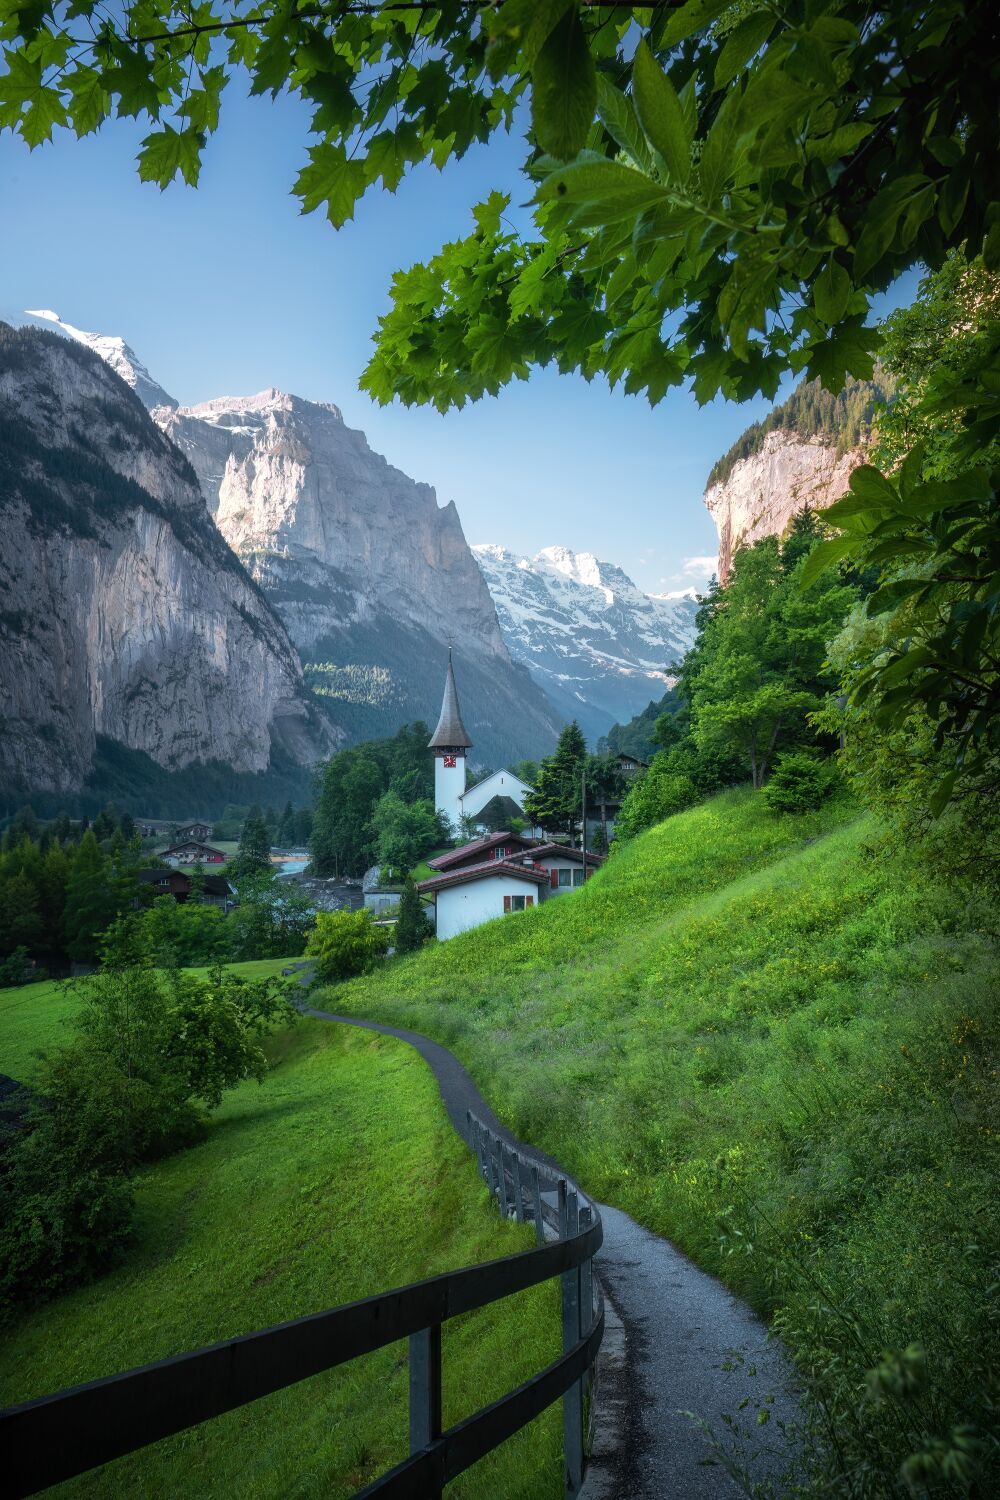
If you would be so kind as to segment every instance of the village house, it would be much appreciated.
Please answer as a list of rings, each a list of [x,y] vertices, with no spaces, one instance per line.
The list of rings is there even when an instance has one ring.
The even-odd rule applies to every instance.
[[[526,910],[563,891],[580,886],[602,863],[600,856],[555,843],[543,844],[512,832],[502,832],[469,843],[428,861],[435,874],[417,885],[419,895],[434,899],[436,935],[443,940],[504,914]]]
[[[213,826],[209,823],[202,821],[195,821],[181,825],[176,828],[175,838],[177,843],[182,843],[190,841],[206,842],[213,836]]]
[[[224,852],[200,841],[192,840],[182,841],[158,853],[158,857],[173,866],[200,864],[211,865],[221,865],[226,863],[227,857]]]
[[[193,884],[192,876],[180,869],[147,868],[136,871],[136,878],[142,886],[153,888],[154,896],[172,895],[178,903],[186,903],[191,896]],[[201,885],[201,899],[203,903],[217,906],[225,912],[235,903],[235,890],[222,875],[203,875]],[[138,900],[133,904],[140,905]]]

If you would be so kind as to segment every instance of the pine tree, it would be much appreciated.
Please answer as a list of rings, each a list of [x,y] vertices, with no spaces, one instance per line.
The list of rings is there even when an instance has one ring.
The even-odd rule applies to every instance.
[[[67,881],[64,926],[67,953],[74,962],[85,964],[96,963],[100,938],[116,915],[114,896],[108,881],[108,860],[100,849],[93,830],[88,829],[78,846]]]
[[[551,831],[566,829],[572,841],[575,822],[581,808],[581,779],[587,760],[586,742],[578,723],[574,721],[562,730],[554,755],[541,760],[534,791],[525,799],[525,812],[533,823]]]
[[[399,955],[418,950],[432,933],[432,927],[424,911],[412,877],[407,877],[401,897],[394,941],[395,950]]]
[[[237,854],[234,863],[234,873],[241,877],[272,870],[270,855],[271,839],[262,817],[250,815],[245,821],[241,832]]]

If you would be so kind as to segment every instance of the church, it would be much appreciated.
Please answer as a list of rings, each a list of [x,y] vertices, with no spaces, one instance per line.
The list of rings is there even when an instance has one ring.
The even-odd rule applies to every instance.
[[[477,819],[494,799],[503,798],[514,805],[516,817],[525,818],[524,801],[533,788],[506,769],[492,773],[466,790],[467,751],[472,748],[472,741],[462,721],[450,647],[448,665],[440,718],[428,745],[435,755],[435,806],[457,832],[462,818]]]

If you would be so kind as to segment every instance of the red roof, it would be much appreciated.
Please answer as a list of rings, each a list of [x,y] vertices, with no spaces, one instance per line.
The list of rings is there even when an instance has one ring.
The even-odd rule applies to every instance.
[[[583,859],[582,851],[573,847],[551,842],[546,844],[536,845],[532,851],[533,856],[543,862],[546,857],[566,857],[581,863]],[[586,856],[587,864],[597,866],[603,864],[604,857],[589,850]]]
[[[416,886],[419,893],[431,893],[450,886],[500,875],[522,879],[541,886],[548,884],[549,878],[547,871],[531,865],[516,864],[512,861],[494,859],[453,871],[444,873],[421,882]]]
[[[509,831],[496,833],[474,841],[438,856],[428,862],[430,868],[442,871],[448,870],[477,855],[488,851],[498,846],[509,843],[519,845],[522,849],[533,848],[533,840]]]

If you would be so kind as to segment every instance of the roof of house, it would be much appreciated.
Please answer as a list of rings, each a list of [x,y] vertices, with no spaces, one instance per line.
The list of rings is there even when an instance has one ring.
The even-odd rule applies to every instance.
[[[194,848],[223,859],[227,858],[224,852],[201,841],[191,839],[182,841],[159,852],[161,857]]]
[[[489,860],[479,864],[444,873],[419,883],[416,890],[421,893],[433,893],[450,886],[497,876],[518,878],[542,886],[548,883],[548,872],[531,865],[519,864],[506,860]]]
[[[501,831],[470,842],[456,849],[451,850],[428,861],[430,869],[443,871],[448,870],[465,860],[480,853],[484,853],[496,847],[510,843],[518,844],[522,848],[533,847],[533,841],[525,836],[508,831]]]
[[[543,861],[547,857],[565,857],[580,863],[584,860],[582,850],[570,846],[551,842],[546,844],[536,845],[532,852],[534,857]],[[587,863],[597,865],[603,864],[605,857],[588,850],[586,855]]]
[[[182,880],[191,881],[192,877],[185,871],[174,868],[147,868],[134,872],[139,882],[153,884],[163,880]],[[228,880],[224,876],[207,874],[202,879],[203,891],[213,895],[228,895],[232,889]]]
[[[441,711],[437,726],[427,748],[454,749],[470,748],[473,743],[462,722],[452,661],[451,649],[449,648],[448,667]]]

